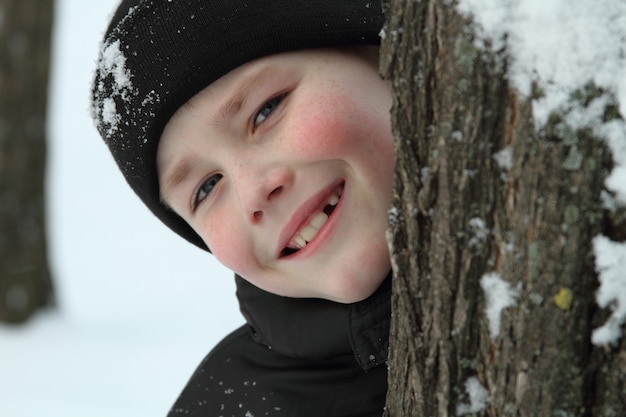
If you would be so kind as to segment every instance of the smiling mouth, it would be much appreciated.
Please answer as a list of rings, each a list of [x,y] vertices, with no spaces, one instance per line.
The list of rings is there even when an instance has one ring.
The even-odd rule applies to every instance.
[[[335,209],[342,195],[344,184],[342,183],[334,189],[332,194],[329,197],[326,205],[312,216],[308,223],[304,225],[294,236],[286,247],[281,252],[281,257],[285,257],[296,253],[303,248],[316,237],[320,229],[324,226]]]

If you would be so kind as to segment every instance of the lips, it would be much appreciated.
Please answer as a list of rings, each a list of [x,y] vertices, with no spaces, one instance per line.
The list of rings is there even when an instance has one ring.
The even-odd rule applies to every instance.
[[[306,217],[306,221],[302,223],[296,228],[296,232],[292,235],[287,244],[282,250],[280,254],[281,258],[295,253],[306,246],[310,242],[315,239],[318,233],[327,222],[339,201],[342,193],[344,184],[342,183],[334,187],[327,193],[322,193],[320,203],[313,201],[314,205],[315,204],[311,214]]]

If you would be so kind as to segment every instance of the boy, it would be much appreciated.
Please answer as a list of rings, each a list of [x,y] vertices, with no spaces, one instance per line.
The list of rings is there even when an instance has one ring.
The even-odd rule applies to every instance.
[[[386,392],[386,361],[389,318],[389,258],[385,237],[392,182],[393,158],[389,111],[392,99],[387,85],[378,76],[378,34],[384,21],[378,3],[361,0],[331,0],[298,2],[293,0],[125,0],[118,8],[105,35],[93,89],[93,111],[97,126],[130,186],[159,219],[187,240],[213,253],[217,259],[236,273],[238,300],[247,324],[226,337],[202,362],[170,412],[170,416],[381,416]]]

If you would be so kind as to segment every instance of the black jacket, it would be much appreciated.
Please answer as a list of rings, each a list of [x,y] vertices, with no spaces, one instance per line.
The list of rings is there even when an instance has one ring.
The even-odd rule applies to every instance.
[[[169,413],[168,417],[188,416],[193,417],[259,417],[263,416],[306,417],[377,417],[382,415],[387,387],[387,360],[390,313],[390,279],[385,280],[377,292],[364,301],[347,305],[316,299],[296,299],[277,296],[260,290],[242,279],[237,277],[237,294],[242,312],[248,323],[222,340],[200,364]]]

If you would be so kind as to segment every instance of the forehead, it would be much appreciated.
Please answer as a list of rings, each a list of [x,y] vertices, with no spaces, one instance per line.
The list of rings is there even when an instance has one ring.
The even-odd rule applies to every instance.
[[[202,100],[209,96],[214,100],[222,99],[226,100],[229,93],[249,92],[262,85],[273,77],[280,77],[279,73],[283,73],[288,70],[301,69],[309,68],[318,60],[322,60],[324,55],[323,50],[302,50],[271,55],[251,61],[232,70],[202,90],[188,101],[184,106],[194,106],[197,102]]]
[[[193,110],[209,102],[213,103],[217,107],[214,123],[219,124],[224,121],[229,119],[241,109],[246,99],[251,92],[263,86],[271,77],[275,76],[273,66],[270,59],[269,62],[261,61],[254,61],[233,71],[202,90],[185,103],[173,117],[182,112]]]
[[[347,71],[351,70],[349,62],[353,62],[352,59],[341,59],[358,57],[368,61],[374,71],[378,72],[378,46],[356,46],[339,48],[307,49],[281,53],[267,56],[253,60],[232,70],[199,92],[184,104],[179,110],[192,108],[209,99],[217,103],[221,101],[228,102],[234,106],[222,110],[237,110],[246,94],[255,89],[264,85],[273,79],[280,79],[285,76],[286,72],[295,70],[308,71],[315,76],[315,68],[322,63],[327,63],[332,60],[340,60],[341,68]],[[229,114],[220,114],[224,117]],[[228,97],[235,94],[234,98]]]

